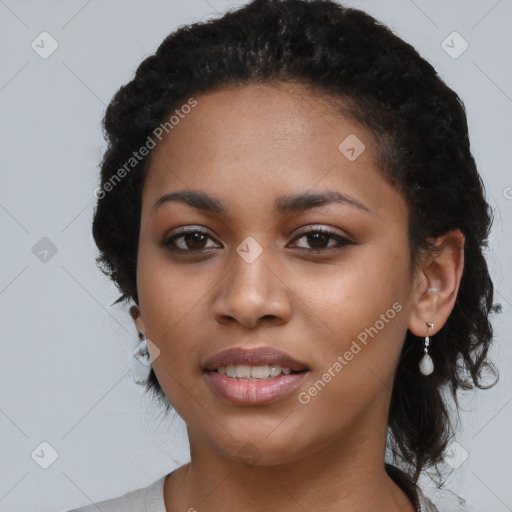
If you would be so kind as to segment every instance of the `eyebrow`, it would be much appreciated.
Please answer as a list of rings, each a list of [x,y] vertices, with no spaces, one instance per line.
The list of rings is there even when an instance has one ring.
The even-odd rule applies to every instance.
[[[344,203],[370,213],[372,212],[368,207],[353,197],[334,191],[324,191],[326,192],[314,193],[308,192],[281,196],[277,198],[274,204],[274,213],[283,216],[333,203]],[[198,190],[182,190],[166,194],[158,199],[153,206],[151,210],[152,215],[162,205],[169,202],[179,202],[208,213],[212,213],[222,216],[226,216],[230,213],[228,207],[215,197]]]

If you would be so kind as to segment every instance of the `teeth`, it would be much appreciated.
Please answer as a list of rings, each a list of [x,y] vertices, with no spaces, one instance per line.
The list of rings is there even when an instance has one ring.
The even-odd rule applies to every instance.
[[[251,367],[247,365],[238,365],[234,368],[236,368],[236,375],[237,377],[247,379],[251,377]]]
[[[259,366],[255,366],[251,367],[250,371],[250,375],[252,378],[261,379],[266,379],[270,376],[274,376],[269,369],[269,365],[263,365]]]
[[[234,378],[246,380],[265,380],[270,378],[274,378],[282,374],[287,375],[291,373],[291,369],[275,365],[262,365],[258,366],[242,365],[227,365],[229,366],[218,367],[217,372],[231,378]]]

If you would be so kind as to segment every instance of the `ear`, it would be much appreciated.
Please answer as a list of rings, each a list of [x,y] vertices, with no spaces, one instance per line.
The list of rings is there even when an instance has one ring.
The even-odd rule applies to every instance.
[[[415,273],[412,302],[413,307],[409,321],[408,328],[414,335],[421,337],[432,335],[439,331],[446,322],[454,306],[459,288],[464,266],[464,250],[465,238],[461,231],[457,229],[452,230],[433,240],[436,246],[436,250],[425,255],[421,260]],[[427,325],[427,321],[434,324],[431,331]]]
[[[132,305],[129,310],[131,316],[134,321],[135,325],[137,329],[141,334],[145,335],[145,328],[140,309],[137,305]]]

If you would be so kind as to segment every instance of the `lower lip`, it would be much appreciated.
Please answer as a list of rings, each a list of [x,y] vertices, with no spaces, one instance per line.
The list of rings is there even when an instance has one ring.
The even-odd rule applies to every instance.
[[[263,380],[240,380],[232,379],[215,371],[206,372],[207,380],[212,388],[216,392],[231,403],[238,405],[261,405],[275,402],[287,395],[292,391],[297,388],[308,372],[307,371],[295,374],[283,375],[271,379]]]

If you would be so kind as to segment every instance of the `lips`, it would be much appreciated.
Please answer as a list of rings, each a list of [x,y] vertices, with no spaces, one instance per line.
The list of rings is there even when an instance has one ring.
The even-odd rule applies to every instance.
[[[300,372],[309,370],[306,364],[296,360],[287,354],[270,347],[259,347],[249,348],[235,347],[223,351],[216,354],[205,362],[203,366],[203,370],[208,372],[215,371],[220,368],[232,365],[265,366],[263,365],[276,366],[283,368],[288,368],[292,371],[296,372]]]
[[[306,371],[284,375],[266,380],[238,380],[232,379],[215,371],[211,371],[204,374],[210,389],[222,400],[230,404],[237,406],[256,406],[265,405],[277,402],[283,399],[295,390],[304,380],[309,373]]]
[[[234,347],[218,353],[207,360],[203,366],[204,375],[211,390],[224,401],[237,406],[256,406],[269,404],[281,400],[295,390],[307,376],[309,369],[306,364],[296,360],[289,355],[268,346],[250,348]]]

